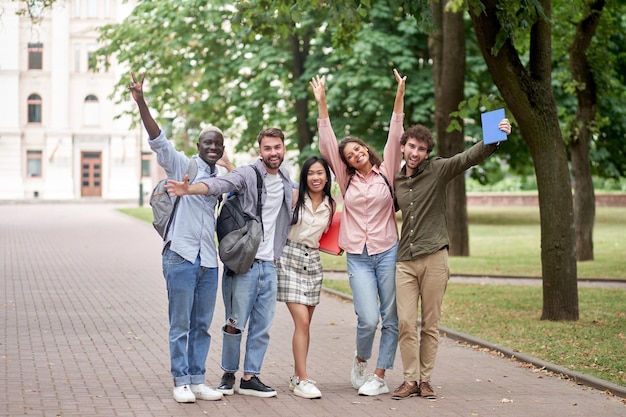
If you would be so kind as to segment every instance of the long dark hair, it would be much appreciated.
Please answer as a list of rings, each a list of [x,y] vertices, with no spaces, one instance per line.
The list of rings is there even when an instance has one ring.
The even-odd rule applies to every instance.
[[[382,161],[376,152],[361,139],[356,137],[346,137],[340,141],[338,146],[339,150],[340,156],[345,165],[348,176],[353,176],[356,172],[355,168],[351,166],[346,159],[344,153],[345,146],[349,143],[356,143],[367,149],[369,154],[369,160],[372,166],[380,167]]]
[[[303,164],[300,173],[298,198],[294,210],[291,225],[298,223],[300,211],[304,208],[305,202],[305,197],[309,192],[307,180],[308,172],[311,166],[317,162],[318,162],[323,166],[327,176],[327,181],[323,189],[324,196],[328,196],[331,207],[331,211],[328,225],[330,226],[335,210],[336,204],[331,194],[331,177],[329,165],[325,159],[317,156],[310,156]]]

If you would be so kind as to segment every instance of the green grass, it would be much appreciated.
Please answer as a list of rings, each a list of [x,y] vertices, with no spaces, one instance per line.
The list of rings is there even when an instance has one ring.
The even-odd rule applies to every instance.
[[[150,207],[135,207],[131,208],[123,208],[118,210],[121,212],[149,223],[153,221],[152,211]]]
[[[537,207],[470,207],[468,211],[469,218],[470,250],[470,257],[451,257],[450,262],[451,270],[455,273],[486,275],[532,276],[541,278],[541,261],[539,211]],[[622,237],[626,231],[626,211],[622,208],[597,208],[594,232],[594,261],[577,262],[578,278],[626,278],[626,263],[622,261],[626,258],[626,245]]]
[[[481,207],[469,206],[468,211],[470,243],[470,257],[450,257],[450,266],[453,275],[522,276],[541,277],[541,260],[539,210],[535,207]],[[596,220],[594,230],[594,261],[577,262],[578,278],[601,278],[626,279],[626,241],[622,238],[626,233],[626,210],[622,208],[596,208]],[[345,256],[338,257],[322,254],[322,261],[326,270],[346,270]]]
[[[626,387],[626,306],[624,290],[614,289],[578,288],[580,319],[575,322],[559,322],[541,321],[542,287],[531,287],[450,283],[444,300],[442,325],[585,374],[589,374]],[[470,207],[468,211],[470,224],[470,257],[450,257],[450,266],[453,274],[508,276],[541,276],[539,212],[537,208],[519,207]],[[578,278],[598,277],[603,278],[626,279],[626,243],[622,240],[626,230],[626,211],[622,208],[597,208],[594,232],[594,261],[578,262]],[[322,254],[322,261],[326,270],[346,270],[346,257]],[[120,210],[150,223],[152,219],[150,207]],[[348,281],[325,279],[325,286],[347,294],[351,294]]]

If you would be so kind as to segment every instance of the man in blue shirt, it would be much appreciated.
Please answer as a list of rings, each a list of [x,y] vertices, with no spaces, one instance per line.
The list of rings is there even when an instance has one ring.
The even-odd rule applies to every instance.
[[[218,390],[225,395],[232,395],[235,391],[235,374],[240,368],[240,347],[244,330],[248,328],[246,339],[243,373],[238,390],[238,394],[262,397],[272,397],[277,395],[275,390],[261,382],[259,376],[270,337],[269,332],[275,313],[276,305],[277,277],[275,263],[280,257],[287,240],[292,216],[293,184],[286,169],[281,166],[285,155],[284,134],[279,128],[268,128],[261,131],[257,137],[260,158],[252,164],[236,168],[228,174],[218,178],[207,178],[189,185],[187,180],[181,181],[169,180],[165,187],[172,195],[213,196],[231,192],[238,194],[243,211],[251,217],[256,217],[258,196],[256,168],[263,180],[261,203],[261,220],[263,227],[263,237],[251,268],[246,272],[239,274],[226,270],[222,278],[222,288],[226,317],[223,328],[222,367],[224,371]]]
[[[222,393],[205,385],[205,364],[211,341],[209,330],[214,312],[218,282],[218,262],[214,237],[216,196],[203,195],[181,198],[172,224],[163,242],[162,265],[168,293],[169,330],[169,343],[172,375],[174,382],[173,396],[177,402],[186,403],[201,400],[219,400],[224,397]],[[139,81],[132,72],[132,82],[127,86],[137,104],[145,128],[149,136],[150,147],[157,155],[157,161],[164,169],[169,179],[183,179],[191,160],[175,149],[151,115],[143,95],[144,73]],[[216,162],[224,155],[224,140],[222,132],[218,128],[212,127],[201,132],[197,142],[198,154],[193,156],[199,170],[194,181],[201,181],[217,175]]]

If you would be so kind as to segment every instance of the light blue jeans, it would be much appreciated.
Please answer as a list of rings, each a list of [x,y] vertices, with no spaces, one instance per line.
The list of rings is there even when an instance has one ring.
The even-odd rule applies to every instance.
[[[223,273],[222,282],[222,290],[224,302],[226,319],[225,324],[237,329],[239,333],[231,334],[223,330],[222,369],[226,372],[235,373],[239,368],[242,335],[247,323],[248,327],[243,368],[244,374],[259,375],[270,338],[269,332],[275,313],[276,308],[277,276],[274,262],[255,260],[250,270],[243,274],[235,274],[231,276]]]
[[[178,254],[167,248],[164,252],[162,258],[163,273],[166,281],[168,296],[169,328],[169,339],[171,370],[175,386],[190,384],[200,384],[205,382],[205,364],[211,341],[211,337],[208,331],[211,324],[214,312],[218,282],[218,269],[201,267],[199,255],[193,264],[187,261]]]
[[[372,350],[379,319],[382,321],[379,354],[376,367],[382,369],[393,369],[398,341],[398,319],[396,307],[395,276],[397,249],[397,242],[393,247],[382,253],[375,255],[368,255],[367,248],[360,254],[347,253],[347,265],[350,286],[353,294],[353,303],[357,317],[356,346],[357,355],[364,360],[369,360],[372,355]]]

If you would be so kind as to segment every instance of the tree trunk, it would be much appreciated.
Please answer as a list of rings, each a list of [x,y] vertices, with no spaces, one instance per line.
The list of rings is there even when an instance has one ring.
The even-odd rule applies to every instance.
[[[587,52],[592,39],[595,34],[605,2],[605,0],[598,0],[591,3],[587,14],[583,20],[577,25],[575,34],[570,51],[570,69],[573,79],[578,83],[577,94],[578,104],[574,128],[572,130],[571,157],[571,167],[574,190],[574,216],[576,251],[576,256],[578,261],[594,260],[593,243],[593,230],[595,219],[595,196],[592,178],[589,152],[592,133],[591,127],[595,121],[598,104],[596,83],[587,58]]]
[[[483,0],[484,10],[470,9],[470,14],[482,53],[492,78],[518,123],[522,134],[528,146],[534,162],[538,188],[541,231],[541,255],[543,286],[543,308],[541,320],[575,320],[579,319],[572,196],[566,148],[562,138],[551,82],[551,0],[539,0],[548,19],[537,18],[531,27],[529,53],[527,67],[523,63],[509,37],[498,50],[493,50],[501,26],[496,14],[498,7],[503,7],[500,0]]]
[[[310,30],[308,30],[299,38],[296,34],[290,34],[289,39],[292,55],[292,66],[291,70],[293,75],[294,85],[301,83],[308,88],[308,80],[302,80],[305,70],[305,62],[309,52],[310,34]],[[311,127],[309,121],[309,106],[308,108],[309,99],[308,95],[298,94],[295,100],[295,108],[297,119],[296,124],[297,128],[298,150],[301,152],[310,146],[313,140],[313,136],[316,130]]]
[[[465,61],[466,56],[465,45],[465,32],[462,12],[444,12],[445,3],[437,0],[430,0],[430,6],[437,29],[429,37],[429,48],[433,63],[433,76],[435,84],[435,130],[437,139],[438,155],[448,157],[464,151],[464,142],[463,121],[460,117],[456,119],[462,129],[446,132],[451,120],[450,114],[458,109],[459,103],[464,99]],[[469,237],[467,215],[467,202],[464,176],[460,175],[448,183],[447,190],[447,226],[450,245],[449,250],[450,256],[469,256]]]

